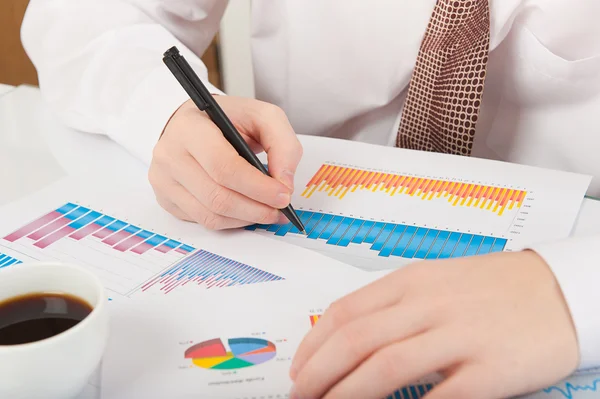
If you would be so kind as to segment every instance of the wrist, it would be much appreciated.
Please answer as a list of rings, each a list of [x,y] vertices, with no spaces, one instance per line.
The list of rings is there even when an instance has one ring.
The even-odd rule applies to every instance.
[[[181,103],[175,110],[168,119],[163,128],[160,134],[159,139],[160,140],[163,136],[173,119],[180,110],[185,107],[187,103],[193,101],[190,99]]]
[[[580,360],[579,369],[585,369],[600,366],[600,340],[598,336],[600,332],[600,315],[595,308],[596,304],[600,303],[600,291],[597,286],[597,282],[600,277],[600,270],[597,263],[600,258],[600,236],[584,236],[582,237],[572,237],[554,242],[533,244],[530,248],[545,260],[559,284],[572,318],[577,334],[580,353]]]

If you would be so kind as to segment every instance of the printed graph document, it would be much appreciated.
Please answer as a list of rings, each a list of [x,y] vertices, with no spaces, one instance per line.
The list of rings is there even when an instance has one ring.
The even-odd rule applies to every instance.
[[[255,295],[240,295],[240,291],[198,296],[193,304],[188,301],[169,298],[159,301],[154,298],[118,303],[111,311],[111,337],[103,359],[102,380],[102,399],[154,398],[240,398],[265,397],[282,398],[287,397],[291,384],[288,374],[292,358],[301,339],[311,326],[307,306],[294,295],[284,297],[280,291],[266,285],[264,290],[255,291]]]
[[[292,359],[302,339],[319,320],[329,301],[315,292],[308,293],[302,286],[248,286],[232,291],[219,290],[205,291],[191,301],[183,297],[148,297],[111,304],[111,335],[103,362],[102,377],[102,399],[154,398],[187,399],[195,398],[260,399],[287,399],[291,383],[288,374]],[[600,375],[593,370],[566,379],[523,398],[528,399],[596,399],[600,393]],[[421,399],[441,381],[438,375],[430,375],[389,394],[390,399]]]
[[[243,230],[224,232],[210,232],[195,224],[177,220],[157,205],[152,189],[140,179],[140,183],[130,182],[104,181],[98,177],[69,178],[29,197],[0,209],[0,268],[17,267],[20,262],[40,260],[57,260],[84,266],[99,276],[112,299],[141,297],[150,295],[173,296],[216,289],[233,289],[247,285],[287,284],[293,281],[325,290],[333,296],[345,294],[349,289],[347,281],[362,281],[361,272],[354,268],[302,248],[264,238]]]
[[[417,260],[466,256],[501,251],[514,251],[536,242],[558,240],[569,235],[591,180],[589,176],[473,158],[407,150],[334,139],[301,136],[304,154],[296,175],[293,203],[305,225],[308,235],[302,235],[291,225],[261,225],[248,227],[257,233],[310,248],[367,270],[391,268]]]
[[[317,294],[307,292],[298,287],[285,291],[271,285],[262,290],[248,286],[246,291],[206,291],[192,303],[182,298],[159,300],[155,297],[113,304],[111,336],[103,362],[102,377],[102,399],[160,398],[180,399],[187,398],[287,399],[291,384],[289,369],[294,355],[302,339],[318,321],[323,309],[318,307],[329,302]],[[415,399],[429,391],[438,379],[431,377],[404,388],[394,397]]]

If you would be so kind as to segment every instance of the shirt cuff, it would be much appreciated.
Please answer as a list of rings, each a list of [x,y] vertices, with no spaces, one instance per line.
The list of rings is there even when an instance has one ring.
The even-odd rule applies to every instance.
[[[540,255],[546,262],[554,274],[563,293],[574,323],[579,343],[580,357],[579,370],[586,369],[600,366],[600,313],[596,310],[600,302],[600,289],[598,285],[600,281],[600,236],[588,236],[567,239],[562,241],[535,245],[530,248]]]
[[[108,132],[109,136],[124,147],[134,156],[148,165],[152,159],[153,150],[165,127],[174,113],[190,97],[165,65],[153,69],[140,84],[136,86],[120,118],[120,123]],[[223,92],[211,84],[206,77],[206,68],[201,64],[192,64],[192,67],[201,79],[211,94],[223,95]]]

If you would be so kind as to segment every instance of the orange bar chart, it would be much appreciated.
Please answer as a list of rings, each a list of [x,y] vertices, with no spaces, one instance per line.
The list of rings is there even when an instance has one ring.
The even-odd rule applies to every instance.
[[[330,164],[323,164],[309,181],[301,195],[307,199],[319,192],[341,199],[350,194],[359,191],[384,194],[392,197],[401,195],[413,197],[428,201],[441,199],[445,200],[452,206],[476,208],[489,211],[501,216],[508,209],[520,208],[525,198],[527,192],[523,190],[445,180],[434,179],[353,168]]]

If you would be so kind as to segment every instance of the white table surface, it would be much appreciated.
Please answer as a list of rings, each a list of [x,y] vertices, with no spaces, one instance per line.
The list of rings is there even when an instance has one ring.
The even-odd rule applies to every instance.
[[[64,126],[44,103],[37,88],[26,86],[12,87],[0,84],[0,188],[0,206],[28,195],[66,176],[98,171],[109,174],[115,173],[130,175],[134,179],[146,174],[146,166],[133,157],[120,146],[104,136],[78,132]],[[580,214],[572,235],[600,234],[600,200],[584,199]],[[98,398],[98,392],[90,386],[81,397],[87,399]],[[96,382],[100,376],[95,376]]]
[[[126,152],[123,148],[104,136],[80,133],[65,127],[44,104],[37,88],[27,86],[13,87],[0,84],[0,206],[28,195],[64,177],[96,171],[107,173],[131,174],[132,178],[139,178],[146,174],[146,167]],[[77,399],[100,399],[100,374],[96,373],[84,391]]]
[[[3,188],[0,192],[0,206],[28,195],[66,176],[87,173],[91,171],[102,171],[107,174],[116,173],[123,173],[138,177],[146,172],[146,166],[133,157],[119,145],[103,135],[81,133],[65,127],[44,103],[38,89],[30,86],[20,86],[0,96],[0,182]]]

